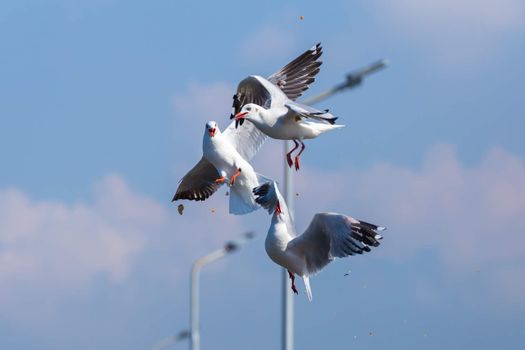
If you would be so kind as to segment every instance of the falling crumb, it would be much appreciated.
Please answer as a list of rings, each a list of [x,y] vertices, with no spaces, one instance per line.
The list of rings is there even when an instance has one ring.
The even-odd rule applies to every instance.
[[[216,211],[215,207],[214,209],[213,207],[211,210],[211,213],[215,213]]]
[[[368,334],[369,336],[373,336],[373,332],[371,330]]]
[[[349,271],[343,275],[345,276],[348,276],[351,272],[351,270],[347,270]]]
[[[294,194],[297,196],[299,196],[299,193]]]
[[[304,16],[300,15],[302,16],[299,16],[300,21],[301,20],[304,20]]]
[[[227,190],[225,194],[227,196],[229,196],[229,192]]]
[[[177,208],[179,214],[182,215],[183,215],[184,207],[184,205],[183,204],[179,204]]]

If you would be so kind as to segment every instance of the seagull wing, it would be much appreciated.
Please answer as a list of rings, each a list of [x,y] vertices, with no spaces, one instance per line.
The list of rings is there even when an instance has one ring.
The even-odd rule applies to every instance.
[[[253,103],[265,108],[269,108],[271,104],[271,96],[270,92],[261,82],[261,81],[254,76],[249,76],[241,81],[238,86],[236,94],[233,97],[232,113],[229,119],[233,119],[235,115],[240,112],[243,106],[249,103]],[[242,119],[241,122],[242,125]]]
[[[264,143],[267,138],[267,136],[258,129],[257,129],[253,123],[249,123],[241,128],[236,128],[236,121],[234,121],[224,130],[223,135],[234,147],[237,151],[246,161],[250,161]]]
[[[304,256],[308,273],[311,275],[318,272],[335,258],[344,257],[370,251],[370,246],[375,247],[379,245],[379,241],[382,237],[377,232],[386,229],[379,226],[355,219],[349,216],[333,213],[319,213],[314,216],[309,226],[303,234],[293,239],[288,245],[288,249],[299,256]]]
[[[294,118],[297,116],[302,118],[306,118],[333,125],[338,118],[333,116],[328,110],[321,111],[309,106],[293,101],[290,101],[284,105],[293,113],[289,113],[289,118]]]
[[[307,90],[311,84],[315,81],[315,77],[320,70],[322,62],[317,60],[322,54],[322,48],[320,42],[316,45],[302,54],[275,73],[268,77],[268,81],[269,81],[279,87],[287,96],[290,100],[294,100],[301,96],[303,92]]]
[[[250,103],[254,103],[264,108],[271,107],[272,97],[271,89],[275,88],[281,89],[289,99],[294,100],[303,94],[303,92],[308,89],[309,85],[315,81],[315,75],[319,72],[322,62],[317,61],[322,54],[322,48],[320,42],[318,44],[306,51],[298,57],[276,72],[268,77],[267,81],[274,85],[265,84],[261,81],[265,78],[250,76],[241,81],[237,87],[237,91],[233,98],[232,114],[230,119],[233,119],[234,115],[240,112],[244,105]]]
[[[215,183],[215,179],[219,178],[219,174],[216,169],[206,158],[202,157],[200,161],[183,177],[174,196],[172,202],[181,199],[186,199],[190,200],[203,201],[208,198],[219,188],[220,184]]]
[[[265,209],[272,215],[273,215],[277,206],[278,204],[281,211],[280,215],[284,215],[284,219],[286,223],[289,234],[295,236],[295,230],[293,226],[293,220],[289,212],[285,201],[277,187],[277,183],[273,180],[265,183],[253,189],[253,192],[255,196],[255,201]]]

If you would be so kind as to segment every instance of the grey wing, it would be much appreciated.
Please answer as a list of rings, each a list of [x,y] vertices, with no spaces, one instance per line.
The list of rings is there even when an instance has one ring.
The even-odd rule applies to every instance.
[[[288,210],[287,205],[279,190],[276,182],[272,180],[254,188],[252,192],[254,193],[255,197],[255,201],[262,207],[267,210],[269,214],[274,214],[276,208],[278,205],[280,209],[288,228],[288,231],[290,234],[295,236],[295,231],[292,218]]]
[[[264,143],[267,138],[267,136],[258,129],[257,129],[253,123],[249,123],[241,128],[236,128],[236,121],[234,121],[223,131],[223,136],[228,138],[229,141],[237,151],[245,160],[250,161]]]
[[[200,161],[183,177],[172,200],[173,201],[181,199],[186,199],[190,200],[203,201],[208,198],[219,188],[220,184],[215,183],[215,180],[220,176],[216,169],[206,158],[202,157]]]
[[[316,120],[321,122],[328,123],[333,125],[338,118],[333,116],[328,110],[321,111],[307,105],[301,104],[294,101],[290,101],[284,105],[290,110],[294,113],[288,114],[293,117],[298,116],[302,118],[307,118]]]
[[[301,96],[303,92],[309,88],[309,85],[315,81],[315,76],[319,73],[322,62],[318,60],[322,53],[322,48],[320,43],[305,52],[269,77],[268,80],[280,88],[287,96],[290,100],[294,100]]]
[[[319,213],[314,216],[309,226],[303,234],[297,237],[290,242],[288,248],[300,256],[304,256],[309,274],[314,274],[319,271],[334,259],[362,253],[370,251],[370,247],[377,247],[382,236],[377,233],[386,228],[352,218],[352,217],[340,214],[330,213]]]
[[[231,113],[230,119],[233,119],[235,115],[240,112],[243,106],[249,103],[253,103],[265,108],[269,108],[271,104],[271,96],[269,91],[262,85],[258,79],[253,76],[249,76],[241,81],[237,87],[237,91],[233,98],[232,115]],[[243,121],[241,120],[241,126]]]

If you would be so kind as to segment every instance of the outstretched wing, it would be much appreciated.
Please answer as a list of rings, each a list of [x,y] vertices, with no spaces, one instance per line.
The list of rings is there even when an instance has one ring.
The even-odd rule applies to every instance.
[[[344,257],[370,251],[370,246],[377,247],[382,236],[377,233],[386,228],[355,219],[349,216],[333,213],[318,213],[314,217],[305,232],[291,241],[288,246],[288,249],[298,254],[305,257],[307,268],[310,275],[319,271],[336,257]]]
[[[293,101],[289,101],[285,106],[294,113],[289,114],[294,118],[298,116],[302,118],[307,118],[315,120],[320,122],[327,123],[333,125],[338,118],[333,116],[328,110],[321,111],[309,106]]]
[[[200,161],[183,177],[173,198],[172,202],[181,199],[186,199],[190,200],[203,201],[211,196],[221,185],[214,182],[220,176],[216,169],[206,158],[202,157]]]
[[[291,217],[287,207],[287,205],[278,188],[276,182],[272,180],[265,183],[253,189],[253,192],[255,196],[255,201],[265,209],[271,214],[274,214],[276,208],[278,205],[282,213],[278,215],[283,215],[288,228],[288,232],[292,235],[295,235],[295,229],[293,223],[293,218]]]
[[[233,119],[235,115],[240,112],[243,106],[249,103],[253,103],[265,108],[269,108],[271,103],[271,96],[270,92],[266,88],[255,76],[249,76],[241,81],[238,86],[236,94],[233,97],[232,113],[229,119]],[[241,120],[241,126],[243,121]]]
[[[320,70],[322,62],[317,60],[322,54],[322,48],[320,42],[313,47],[305,52],[269,77],[268,80],[280,88],[287,96],[290,100],[294,100],[301,96],[303,92],[309,88],[309,85],[315,81],[315,77]]]
[[[322,54],[322,48],[320,43],[319,43],[308,50],[279,70],[268,77],[267,80],[274,85],[282,90],[289,99],[294,100],[303,94],[303,92],[308,89],[309,85],[315,81],[315,76],[320,70],[320,66],[323,62],[317,61]],[[272,101],[272,97],[270,92],[255,76],[250,76],[241,81],[238,86],[237,91],[233,98],[232,114],[230,118],[233,119],[234,115],[240,112],[243,106],[249,103],[254,103],[265,108],[269,108]],[[244,122],[241,119],[240,123]]]
[[[257,129],[253,123],[249,123],[241,128],[235,128],[235,122],[233,122],[224,130],[223,134],[234,147],[241,156],[247,161],[251,160],[261,147],[267,138],[267,136],[258,129]]]

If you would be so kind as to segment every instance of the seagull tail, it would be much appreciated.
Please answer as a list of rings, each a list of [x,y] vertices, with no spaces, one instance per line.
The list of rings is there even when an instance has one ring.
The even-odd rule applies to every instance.
[[[260,207],[255,202],[252,195],[250,191],[242,186],[237,186],[235,185],[230,188],[229,209],[230,214],[238,215],[242,215],[247,214],[254,211]]]
[[[256,201],[255,196],[252,192],[253,187],[257,187],[264,183],[274,181],[261,174],[255,173],[256,177],[248,183],[244,185],[236,185],[232,186],[230,190],[230,200],[229,205],[231,214],[240,215],[247,214],[256,210],[260,208],[259,204]]]
[[[312,300],[312,293],[309,280],[309,276],[303,276],[303,280],[305,287],[307,296],[309,301],[311,302]]]

